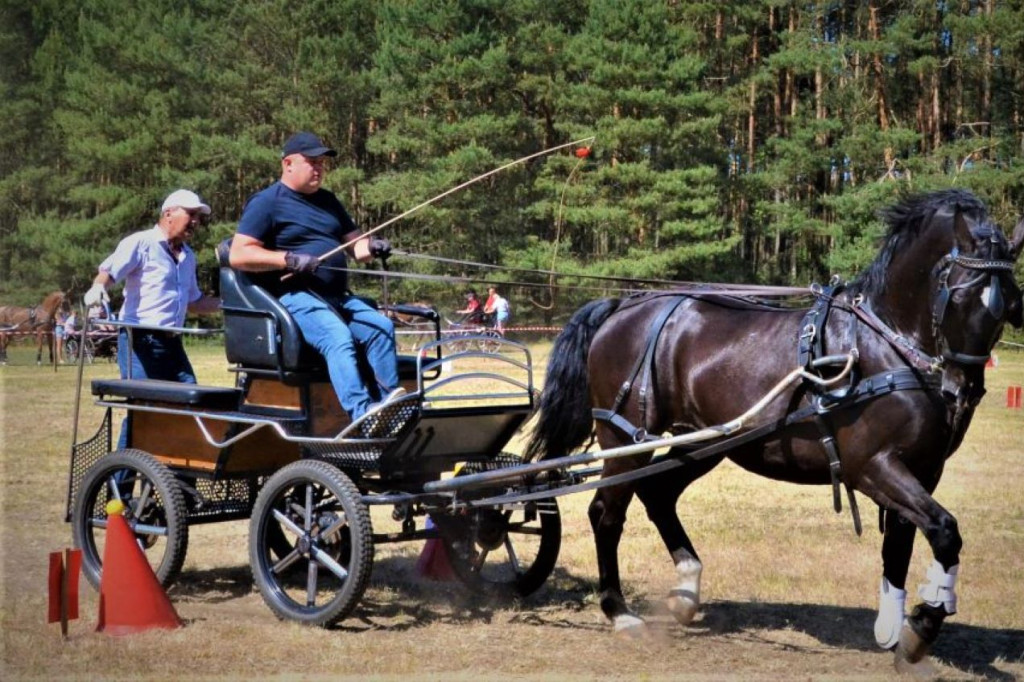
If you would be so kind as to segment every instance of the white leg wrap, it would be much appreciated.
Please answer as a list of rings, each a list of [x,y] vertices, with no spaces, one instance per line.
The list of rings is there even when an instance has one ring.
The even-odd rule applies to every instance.
[[[928,583],[922,585],[919,589],[919,596],[928,604],[936,607],[942,605],[948,616],[956,613],[957,601],[955,586],[959,565],[953,565],[947,573],[938,561],[933,561],[927,572]]]
[[[616,616],[613,620],[613,628],[615,633],[638,633],[643,630],[646,626],[645,622],[640,618],[632,614],[627,613]]]
[[[680,624],[687,625],[693,620],[700,603],[700,582],[702,570],[702,564],[685,550],[680,550],[672,555],[677,562],[675,567],[680,580],[671,591],[667,603],[670,610]]]
[[[880,586],[879,609],[874,628],[876,642],[882,648],[887,650],[892,648],[898,644],[901,630],[905,619],[905,613],[906,591],[892,586],[884,576]]]

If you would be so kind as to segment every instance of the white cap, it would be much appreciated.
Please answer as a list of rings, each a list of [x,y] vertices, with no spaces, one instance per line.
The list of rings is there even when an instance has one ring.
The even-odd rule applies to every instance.
[[[195,193],[189,190],[183,189],[179,189],[167,196],[161,208],[161,213],[169,209],[178,207],[186,209],[200,209],[203,214],[208,215],[211,213],[210,207],[201,201],[200,197]]]

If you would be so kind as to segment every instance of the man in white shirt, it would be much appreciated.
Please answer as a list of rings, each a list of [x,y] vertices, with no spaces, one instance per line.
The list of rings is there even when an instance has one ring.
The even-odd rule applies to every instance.
[[[100,264],[98,273],[84,299],[86,307],[110,301],[106,287],[115,282],[124,282],[124,302],[118,317],[123,321],[153,327],[183,327],[186,313],[205,314],[218,312],[220,303],[218,298],[203,295],[198,285],[196,273],[196,256],[186,243],[210,213],[210,208],[192,191],[182,189],[171,193],[163,202],[158,223],[151,228],[129,235],[120,242],[113,253]],[[127,331],[122,328],[119,335],[118,360],[122,379],[130,377],[136,380],[147,378],[196,383],[194,371],[185,353],[180,334],[158,329],[133,329],[133,352],[128,352]]]

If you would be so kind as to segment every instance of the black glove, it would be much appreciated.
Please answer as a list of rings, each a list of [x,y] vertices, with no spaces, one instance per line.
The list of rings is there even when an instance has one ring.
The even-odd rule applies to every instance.
[[[390,256],[392,248],[390,243],[387,239],[381,238],[371,238],[370,240],[369,249],[371,256],[378,258],[385,259]]]
[[[285,253],[286,270],[295,273],[313,273],[318,267],[320,263],[316,256],[309,254],[290,252]]]

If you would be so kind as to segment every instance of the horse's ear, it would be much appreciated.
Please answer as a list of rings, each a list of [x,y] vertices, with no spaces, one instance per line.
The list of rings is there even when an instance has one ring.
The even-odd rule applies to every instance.
[[[1014,229],[1010,243],[1010,254],[1013,260],[1017,260],[1024,245],[1024,219],[1020,220]]]
[[[973,252],[974,248],[974,242],[969,225],[962,207],[958,203],[955,207],[953,218],[953,225],[954,239],[957,246],[961,251]]]

